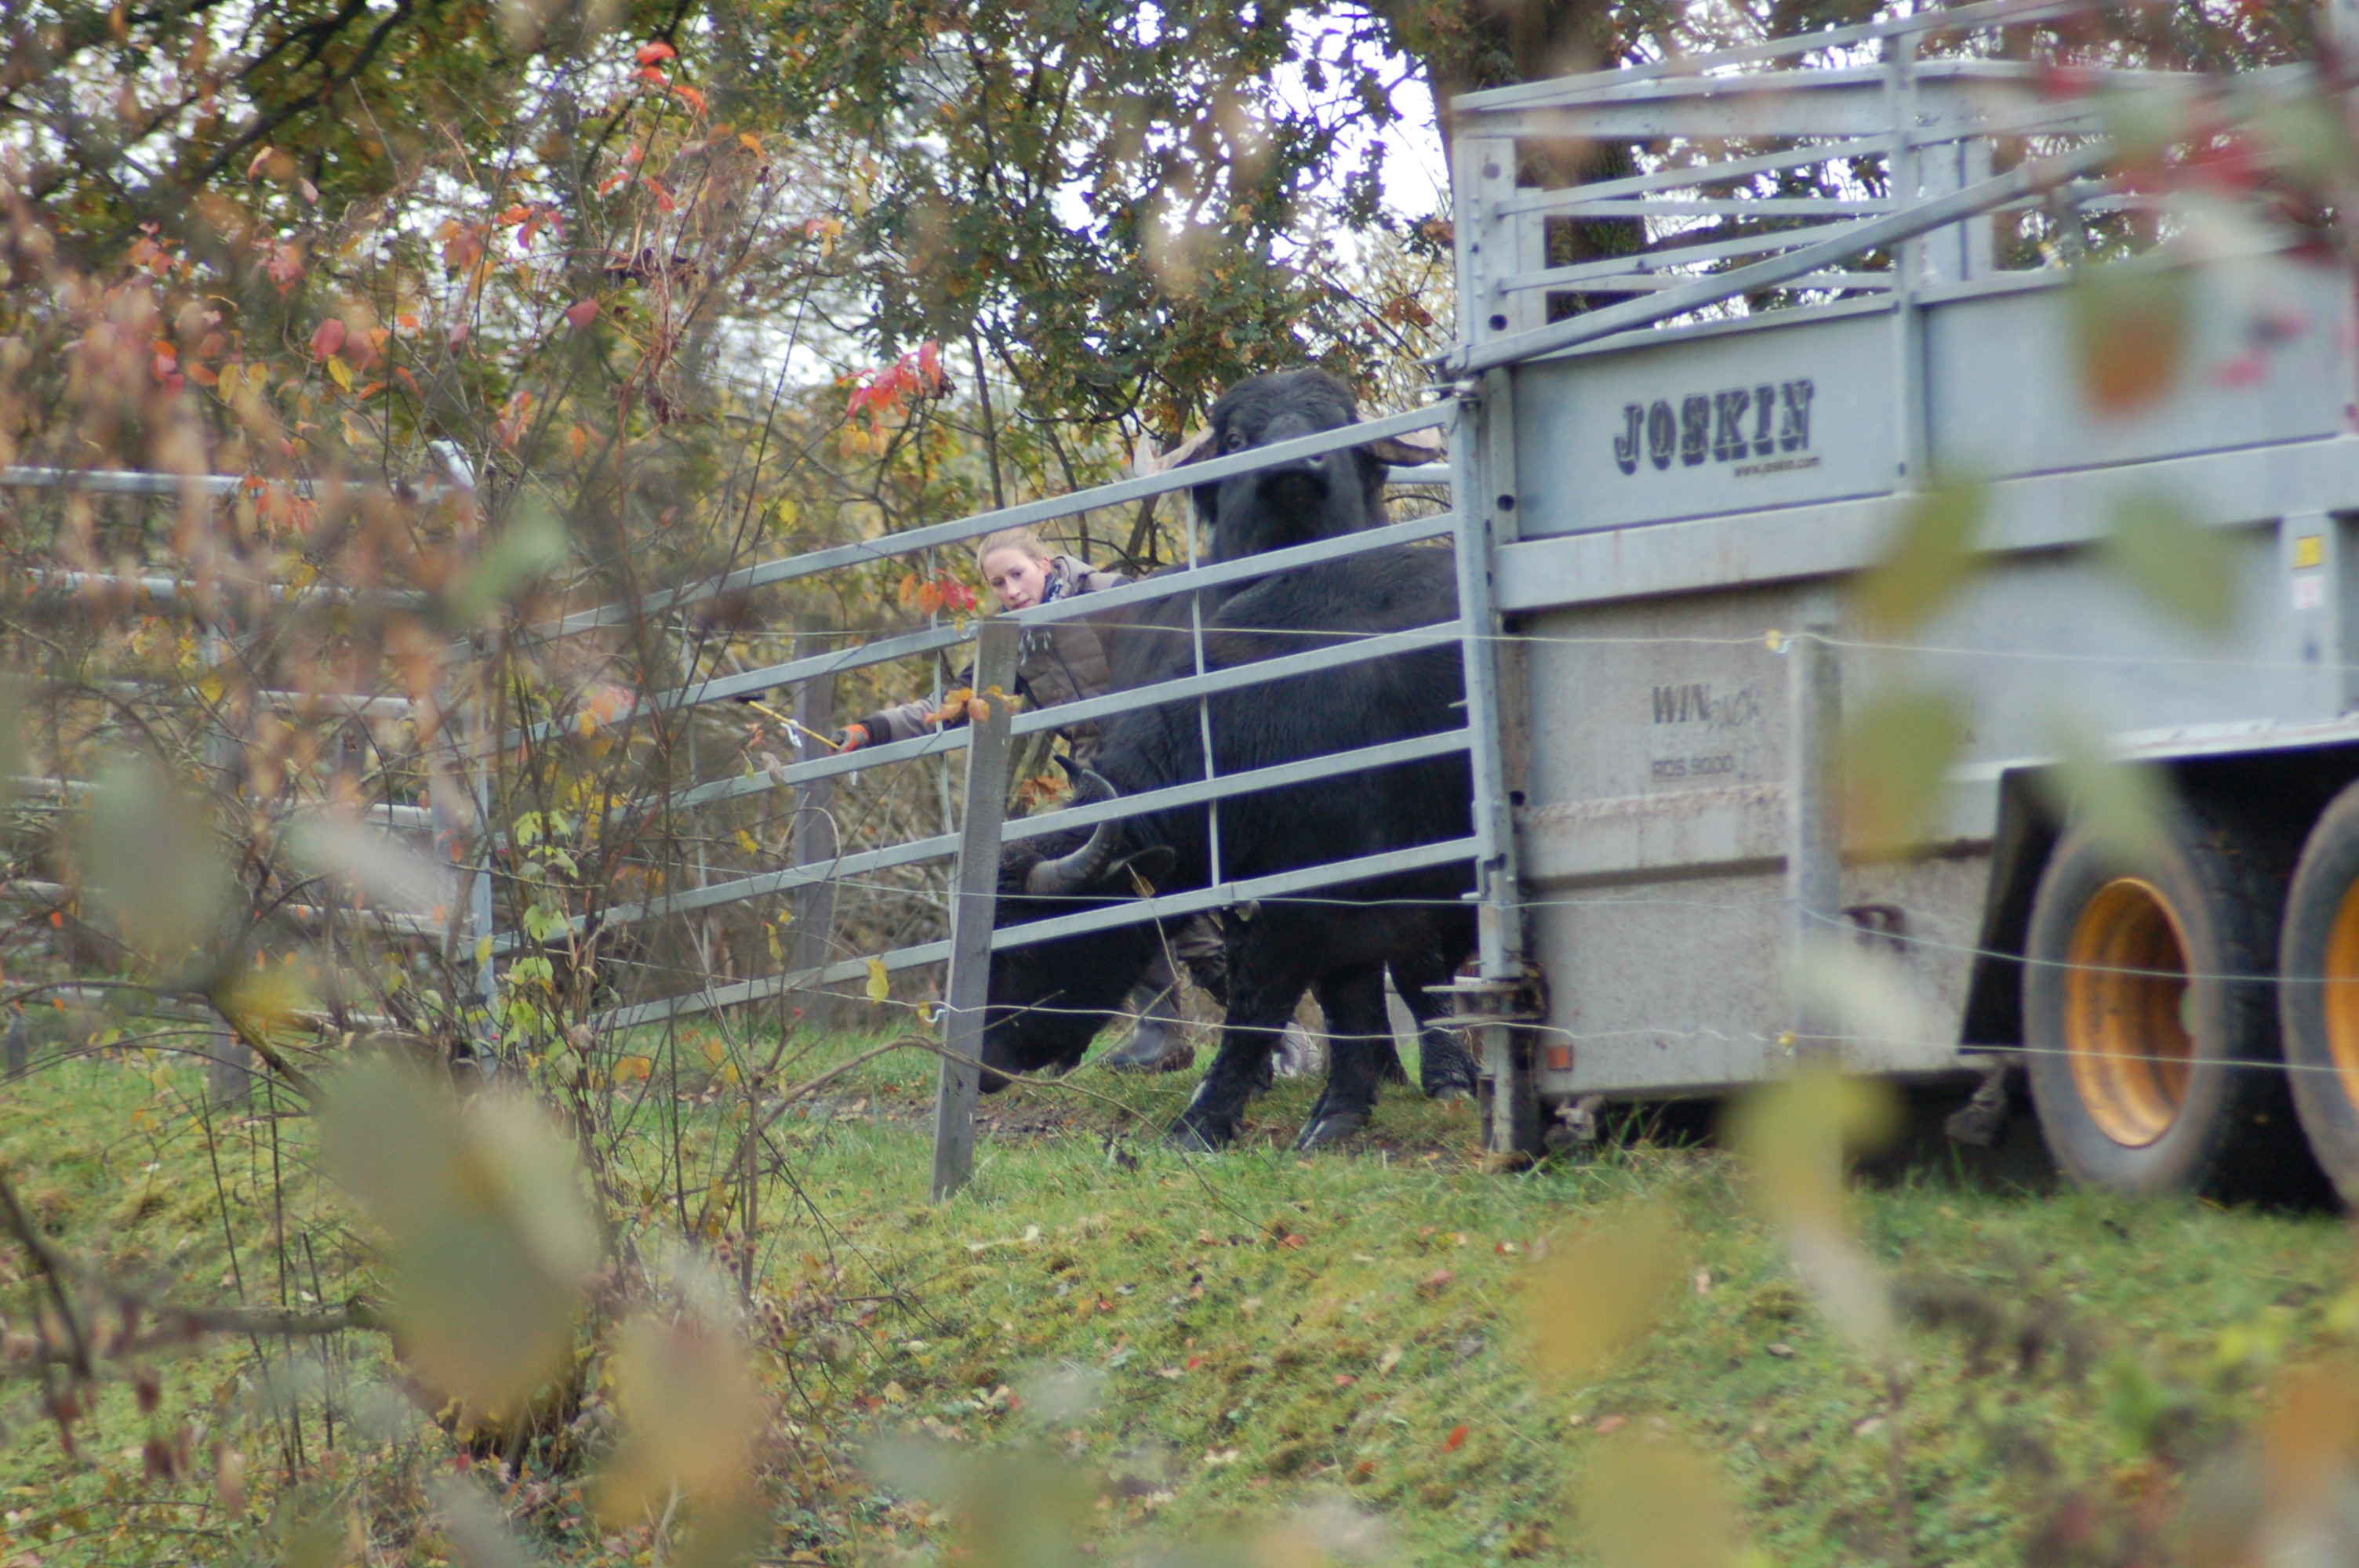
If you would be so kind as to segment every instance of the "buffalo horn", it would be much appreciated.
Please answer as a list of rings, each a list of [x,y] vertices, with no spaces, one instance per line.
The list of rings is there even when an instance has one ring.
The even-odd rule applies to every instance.
[[[1119,849],[1124,825],[1120,820],[1100,823],[1082,845],[1065,855],[1037,862],[1026,875],[1027,892],[1042,896],[1071,895],[1092,885],[1112,862]],[[1076,805],[1114,798],[1119,794],[1108,780],[1083,766],[1076,782]]]

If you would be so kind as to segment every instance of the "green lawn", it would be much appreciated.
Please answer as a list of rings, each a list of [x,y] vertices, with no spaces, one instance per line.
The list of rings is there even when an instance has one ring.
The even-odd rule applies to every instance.
[[[783,1421],[774,1465],[777,1560],[885,1562],[951,1544],[960,1518],[1007,1508],[1050,1518],[1060,1472],[1088,1483],[1075,1524],[1102,1558],[1256,1532],[1296,1516],[1380,1532],[1390,1562],[1590,1561],[1573,1498],[1593,1461],[1650,1484],[1649,1454],[1691,1447],[1727,1497],[1758,1562],[2123,1563],[2259,1412],[2275,1372],[2353,1338],[2348,1235],[2336,1218],[2039,1193],[1919,1173],[1855,1193],[1858,1231],[1909,1325],[1886,1362],[1856,1350],[1822,1315],[1722,1153],[1625,1138],[1582,1162],[1488,1175],[1473,1161],[1473,1116],[1392,1090],[1362,1149],[1299,1159],[1285,1147],[1314,1089],[1286,1083],[1255,1109],[1248,1146],[1217,1158],[1179,1156],[1156,1136],[1189,1084],[1082,1074],[991,1101],[973,1187],[940,1209],[925,1202],[931,1058],[907,1052],[859,1068],[777,1124],[783,1175],[764,1186],[757,1255]],[[399,1400],[380,1342],[353,1337],[260,1360],[243,1340],[163,1359],[158,1413],[142,1415],[131,1386],[110,1389],[69,1458],[12,1362],[0,1562],[136,1562],[273,1555],[306,1511],[362,1519],[374,1562],[439,1552],[438,1537],[408,1535],[422,1476],[450,1465],[456,1444]],[[55,1065],[0,1089],[0,1162],[56,1242],[177,1300],[337,1301],[367,1275],[341,1209],[309,1176],[308,1122],[198,1119],[195,1072],[138,1056]],[[1536,1243],[1641,1202],[1676,1233],[1679,1284],[1658,1328],[1595,1382],[1543,1382],[1526,1354],[1522,1301]],[[507,1493],[551,1562],[651,1561],[647,1533],[589,1523],[574,1478],[525,1474]],[[974,1473],[905,1457],[882,1490],[860,1481],[863,1454],[905,1437],[1055,1464]],[[144,1443],[198,1427],[192,1476],[149,1475]],[[33,1297],[20,1250],[0,1250],[0,1308],[19,1329]],[[209,1454],[212,1434],[234,1435],[249,1471],[243,1497],[223,1498]],[[683,1106],[678,1133],[691,1171],[727,1109]],[[843,1039],[799,1064],[797,1074],[874,1043]],[[929,1463],[969,1500],[951,1508],[921,1477]],[[1667,1494],[1667,1530],[1708,1503]],[[646,1115],[649,1145],[671,1136],[667,1115]]]

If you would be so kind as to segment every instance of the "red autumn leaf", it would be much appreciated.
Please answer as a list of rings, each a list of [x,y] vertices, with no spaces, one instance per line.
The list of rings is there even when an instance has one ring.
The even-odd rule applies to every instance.
[[[1185,1361],[1183,1370],[1192,1370],[1198,1368],[1201,1363],[1202,1357],[1199,1356],[1191,1356]]]
[[[1445,1453],[1454,1452],[1462,1445],[1469,1433],[1469,1427],[1463,1423],[1455,1427],[1448,1435],[1442,1447]]]
[[[422,390],[414,376],[406,367],[396,366],[393,371],[393,374],[400,379],[409,389],[414,396],[423,397]]]
[[[709,112],[706,101],[699,91],[684,84],[674,84],[671,89],[674,94],[689,103],[701,115]]]
[[[597,300],[586,298],[575,303],[565,311],[564,317],[569,325],[576,330],[586,329],[594,319],[599,308]]]
[[[652,66],[642,67],[636,74],[640,79],[659,86],[668,86],[669,79],[664,71]]]
[[[1306,1245],[1306,1238],[1299,1234],[1290,1234],[1279,1238],[1279,1246],[1291,1249],[1299,1249]]]
[[[642,66],[651,66],[660,61],[676,58],[676,51],[672,46],[661,40],[655,40],[642,45],[636,49],[635,57],[636,63]]]
[[[524,222],[531,216],[531,210],[527,206],[519,204],[510,206],[498,214],[495,222],[502,226],[509,226]]]
[[[156,380],[168,385],[179,378],[175,357],[158,353],[153,357],[151,369]]]
[[[216,385],[219,378],[214,372],[201,364],[192,363],[187,368],[186,375],[201,386],[211,387]]]
[[[928,391],[939,390],[942,381],[939,345],[929,341],[921,344],[918,352],[919,370]]]
[[[331,317],[321,322],[310,339],[310,351],[314,360],[322,362],[340,351],[345,343],[347,332],[344,323],[339,319]]]
[[[626,172],[614,174],[600,183],[597,189],[597,194],[603,196],[610,194],[630,178]]]
[[[659,212],[669,213],[675,210],[676,203],[670,192],[658,180],[651,177],[644,177],[644,182],[655,193]]]
[[[1334,1386],[1339,1389],[1350,1387],[1358,1380],[1355,1375],[1345,1373],[1334,1375]]]
[[[168,362],[177,362],[179,350],[168,340],[158,339],[153,341],[153,351],[159,360]]]

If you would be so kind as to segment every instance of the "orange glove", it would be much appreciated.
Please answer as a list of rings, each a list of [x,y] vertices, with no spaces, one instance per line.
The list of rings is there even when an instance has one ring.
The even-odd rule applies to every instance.
[[[853,723],[838,730],[832,739],[838,752],[849,752],[857,750],[869,744],[871,741],[870,731],[864,724]]]

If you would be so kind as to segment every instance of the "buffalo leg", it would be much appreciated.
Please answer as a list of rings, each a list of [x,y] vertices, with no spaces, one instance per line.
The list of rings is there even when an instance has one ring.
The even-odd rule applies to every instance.
[[[1259,925],[1233,933],[1229,949],[1229,1001],[1218,1054],[1169,1133],[1173,1141],[1187,1148],[1219,1149],[1234,1141],[1242,1125],[1243,1110],[1270,1070],[1270,1058],[1309,982],[1304,957],[1317,944],[1265,937]]]
[[[1368,1125],[1383,1080],[1383,1057],[1389,1053],[1397,1067],[1397,1054],[1392,1046],[1389,1019],[1384,1002],[1382,965],[1366,965],[1322,977],[1316,989],[1328,1022],[1330,1065],[1325,1086],[1297,1141],[1297,1149],[1308,1151],[1352,1135]]]
[[[1392,967],[1397,987],[1419,1030],[1421,1090],[1432,1100],[1473,1097],[1477,1091],[1478,1067],[1459,1033],[1432,1026],[1442,1008],[1425,988],[1448,982],[1452,966],[1437,954],[1396,960]]]

